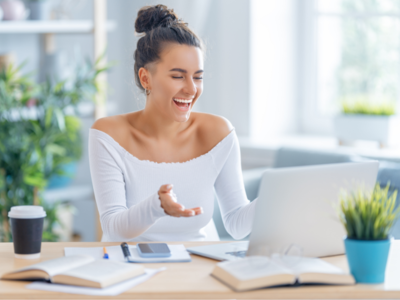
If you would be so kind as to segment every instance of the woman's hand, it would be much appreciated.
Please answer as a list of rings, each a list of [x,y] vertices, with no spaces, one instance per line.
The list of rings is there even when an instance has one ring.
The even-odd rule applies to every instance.
[[[161,206],[164,210],[166,214],[175,217],[189,217],[201,214],[203,211],[202,207],[199,207],[187,209],[182,205],[178,203],[175,195],[172,190],[172,184],[167,184],[161,186],[158,192],[159,198],[161,202]]]

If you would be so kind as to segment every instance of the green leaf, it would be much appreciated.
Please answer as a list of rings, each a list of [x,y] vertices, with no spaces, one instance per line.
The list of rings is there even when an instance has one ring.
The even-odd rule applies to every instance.
[[[57,93],[61,91],[64,86],[65,82],[66,81],[63,81],[59,82],[59,83],[55,85],[54,89],[54,93],[55,92]]]
[[[45,119],[45,127],[48,128],[50,127],[52,117],[53,113],[53,108],[51,107],[49,107],[46,112]]]
[[[24,176],[23,180],[24,182],[25,183],[32,186],[36,186],[42,188],[46,186],[47,182],[45,179],[40,176],[35,176],[37,177],[31,176]]]
[[[63,147],[56,144],[49,144],[44,148],[46,148],[45,150],[53,154],[59,155],[61,156],[66,154],[66,149]]]
[[[400,215],[400,207],[395,210],[395,203],[397,195],[397,189],[389,196],[389,187],[390,183],[388,183],[386,187],[382,189],[379,185],[376,185],[373,191],[369,193],[360,188],[354,193],[350,194],[342,193],[340,200],[340,207],[339,216],[343,225],[344,225],[349,238],[364,239],[386,239],[391,228]]]
[[[59,108],[55,108],[54,110],[56,117],[59,128],[61,131],[65,131],[65,122],[64,115],[60,109]]]

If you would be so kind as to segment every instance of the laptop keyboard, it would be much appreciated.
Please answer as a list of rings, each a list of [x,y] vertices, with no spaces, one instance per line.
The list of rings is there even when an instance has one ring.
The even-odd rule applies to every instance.
[[[226,252],[225,254],[231,255],[236,257],[240,257],[244,258],[246,256],[246,252],[248,251],[245,250],[241,250],[243,251],[238,251]]]

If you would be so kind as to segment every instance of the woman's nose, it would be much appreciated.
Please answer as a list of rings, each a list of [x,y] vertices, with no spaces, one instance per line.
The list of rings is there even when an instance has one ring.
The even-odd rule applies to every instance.
[[[197,90],[197,88],[193,79],[189,78],[188,78],[186,82],[186,84],[184,90],[185,93],[192,96],[196,94]]]

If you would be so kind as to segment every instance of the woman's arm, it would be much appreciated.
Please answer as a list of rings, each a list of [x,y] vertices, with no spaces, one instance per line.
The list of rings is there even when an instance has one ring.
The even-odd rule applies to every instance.
[[[228,233],[235,239],[241,239],[247,236],[251,231],[255,212],[255,208],[257,200],[250,202],[247,198],[244,185],[241,167],[240,149],[238,140],[235,132],[231,132],[230,141],[221,149],[215,154],[214,158],[217,171],[220,170],[219,174],[214,185],[216,191],[219,204],[224,225]]]
[[[142,234],[160,218],[166,215],[161,205],[157,190],[156,192],[129,208],[127,207],[125,185],[123,174],[121,167],[123,163],[120,155],[116,149],[106,141],[100,138],[95,130],[90,130],[89,139],[89,158],[91,174],[97,206],[99,212],[103,233],[110,239],[114,241],[128,240],[136,237]]]

